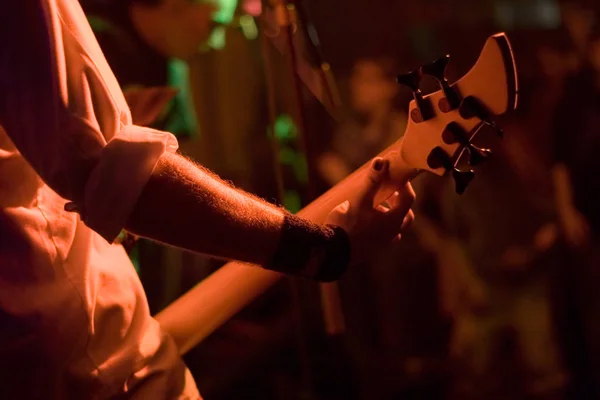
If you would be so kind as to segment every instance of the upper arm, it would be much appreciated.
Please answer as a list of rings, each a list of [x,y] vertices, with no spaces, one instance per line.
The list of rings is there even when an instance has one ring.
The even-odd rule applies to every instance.
[[[19,151],[48,186],[64,198],[75,203],[83,221],[107,240],[112,241],[122,229],[160,158],[166,152],[174,152],[177,148],[176,139],[170,134],[132,125],[128,107],[116,80],[100,49],[84,14],[75,0],[12,0],[4,3],[0,19],[0,123]]]
[[[70,66],[66,65],[58,16],[53,8],[57,6],[53,1],[37,0],[5,1],[0,18],[0,90],[2,97],[0,104],[0,123],[19,151],[32,166],[41,178],[63,197],[72,199],[80,196],[90,171],[95,164],[105,143],[98,126],[91,120],[77,114],[69,106],[69,94],[66,78],[66,71]],[[77,100],[85,100],[86,95],[82,94]],[[92,94],[88,92],[87,97],[91,100]]]

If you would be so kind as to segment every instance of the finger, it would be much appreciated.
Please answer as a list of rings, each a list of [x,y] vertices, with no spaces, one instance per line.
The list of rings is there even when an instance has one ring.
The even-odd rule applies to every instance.
[[[398,232],[403,225],[405,218],[407,217],[415,199],[415,194],[410,183],[407,183],[403,189],[399,193],[397,206],[385,213],[380,213],[378,217],[382,219],[381,226],[384,227],[384,232],[388,232],[390,234],[394,234]]]
[[[367,176],[362,187],[358,191],[358,196],[357,205],[360,209],[373,208],[374,198],[381,186],[386,176],[389,169],[389,160],[379,157],[378,157],[373,160],[370,167],[366,173]]]
[[[397,235],[392,239],[392,243],[395,244],[400,242],[402,237],[402,236],[403,235],[399,234]]]
[[[396,192],[381,204],[376,207],[377,210],[381,212],[387,212],[399,206],[400,204],[400,194],[397,190]]]
[[[383,212],[387,212],[392,209],[396,208],[400,203],[400,193],[397,191],[387,199],[381,204],[376,207],[377,210]]]
[[[391,209],[396,208],[400,203],[400,192],[396,191],[390,198],[385,201],[389,204],[389,205]]]
[[[327,218],[327,222],[341,227],[346,228],[348,224],[347,217],[350,207],[350,201],[345,201],[334,208],[329,214]]]
[[[391,209],[383,205],[380,205],[375,208],[375,209],[383,213],[385,213],[389,211]]]
[[[411,208],[407,214],[404,219],[401,227],[401,231],[404,231],[410,227],[413,222],[415,217],[413,212]]]
[[[396,191],[387,199],[381,204],[376,207],[377,210],[384,212],[386,212],[396,207],[399,203],[399,192]]]

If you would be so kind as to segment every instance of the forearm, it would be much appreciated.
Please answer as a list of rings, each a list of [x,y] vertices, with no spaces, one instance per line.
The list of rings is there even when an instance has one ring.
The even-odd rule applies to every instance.
[[[222,258],[262,264],[266,263],[274,253],[278,245],[284,221],[284,210],[234,188],[209,172],[178,155],[164,154],[143,191],[125,228],[132,233],[178,247]]]

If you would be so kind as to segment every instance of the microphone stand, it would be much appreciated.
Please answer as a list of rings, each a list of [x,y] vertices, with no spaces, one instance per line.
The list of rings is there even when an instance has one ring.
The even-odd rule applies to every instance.
[[[283,32],[286,37],[286,42],[290,41],[293,34],[292,28],[285,4],[280,0],[261,0],[262,10],[260,18],[261,34],[261,48],[264,61],[269,115],[274,168],[279,202],[282,204],[285,196],[285,185],[282,168],[279,160],[280,148],[278,140],[275,134],[275,126],[277,118],[277,95],[270,40],[266,33],[271,28],[265,15],[266,11],[273,9],[276,16],[275,26],[279,33]],[[306,330],[302,321],[301,303],[298,285],[293,279],[287,279],[290,289],[292,300],[292,310],[294,317],[295,328],[302,384],[305,395],[308,399],[314,399],[313,381],[310,358],[308,352],[308,346],[306,342]],[[296,117],[298,129],[304,133],[303,120],[304,110],[300,105],[296,110]],[[288,60],[288,64],[292,69],[292,76],[295,77],[294,61]],[[298,83],[294,84],[295,89]]]
[[[262,32],[261,37],[266,77],[270,119],[272,130],[275,123],[277,111],[273,64],[270,50],[273,46],[283,54],[292,83],[292,105],[295,115],[295,120],[301,139],[301,147],[305,154],[308,171],[307,193],[309,202],[318,196],[315,186],[316,170],[316,157],[306,129],[306,111],[303,99],[303,85],[318,99],[334,120],[338,121],[340,117],[341,101],[329,64],[323,61],[314,27],[309,22],[304,9],[298,0],[290,1],[287,5],[284,0],[263,0],[261,19]],[[345,320],[341,304],[338,283],[319,283],[322,311],[325,329],[328,339],[328,347],[334,346],[333,352],[339,359],[339,348],[343,349],[342,336],[345,331]],[[284,180],[278,158],[279,144],[275,136],[272,141],[273,145],[276,177],[280,199],[283,199],[284,189]],[[312,383],[309,357],[305,340],[299,337],[301,352],[301,361],[305,382]],[[296,43],[297,32],[303,33],[306,41],[305,49],[317,68],[304,61]],[[293,280],[291,284],[298,324],[301,332],[302,330],[299,293],[297,285]],[[268,35],[269,30],[276,30],[276,35]]]
[[[306,12],[300,0],[290,0],[291,10],[295,15],[294,21],[299,30],[305,30],[305,38],[309,42],[306,49],[315,64],[319,65],[318,72],[324,91],[324,98],[317,97],[336,121],[340,118],[341,103],[333,75],[329,64],[323,61],[316,30],[310,23]],[[320,283],[321,303],[326,333],[333,337],[342,335],[345,331],[345,321],[342,309],[337,281],[332,283]],[[310,202],[318,195],[314,190],[314,179],[309,179],[309,190]],[[307,162],[309,170],[315,171],[316,160],[310,157],[307,151]],[[308,132],[303,129],[302,134],[305,148],[309,148]],[[296,53],[293,40],[290,40],[290,52],[293,56]],[[300,91],[296,90],[295,94],[299,104],[303,105]],[[297,66],[292,72],[298,82],[301,75],[296,70]]]

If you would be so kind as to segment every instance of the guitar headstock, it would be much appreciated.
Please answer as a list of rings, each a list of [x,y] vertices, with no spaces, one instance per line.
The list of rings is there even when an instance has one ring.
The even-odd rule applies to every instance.
[[[483,161],[491,154],[491,150],[478,148],[471,142],[483,126],[491,126],[500,136],[502,132],[491,118],[517,108],[518,84],[515,63],[509,40],[504,33],[498,33],[488,38],[478,59],[469,72],[453,84],[447,81],[445,74],[446,67],[450,60],[449,54],[410,73],[398,76],[398,82],[411,88],[414,98],[409,104],[408,122],[402,143],[401,153],[403,160],[415,169],[426,170],[441,176],[447,173],[451,173],[456,183],[456,191],[461,194],[475,175],[472,169],[460,170],[457,165],[465,153],[470,165],[474,166]],[[421,78],[425,75],[433,76],[438,82],[441,90],[424,96],[419,87]]]

